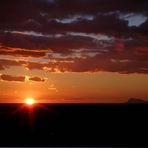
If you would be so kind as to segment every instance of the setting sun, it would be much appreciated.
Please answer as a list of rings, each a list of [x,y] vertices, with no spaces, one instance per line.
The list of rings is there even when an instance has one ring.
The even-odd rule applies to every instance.
[[[32,97],[28,97],[25,101],[25,102],[27,105],[31,105],[35,103],[34,99]]]

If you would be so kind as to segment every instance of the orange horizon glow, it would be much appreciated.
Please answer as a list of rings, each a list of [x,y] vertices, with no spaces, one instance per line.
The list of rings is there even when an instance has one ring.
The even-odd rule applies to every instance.
[[[139,98],[143,99],[148,100],[147,87],[148,89],[148,79],[147,75],[141,74],[123,74],[107,72],[102,72],[90,74],[88,73],[50,73],[34,70],[29,73],[28,71],[23,69],[19,67],[20,68],[15,68],[5,71],[8,73],[9,71],[13,75],[17,75],[18,72],[21,71],[26,75],[30,76],[37,75],[41,77],[45,77],[48,79],[44,82],[32,82],[24,81],[26,82],[4,81],[0,81],[0,92],[1,94],[0,103],[25,103],[27,98],[32,97],[36,104],[37,103],[93,103],[117,103],[126,102],[130,98]]]

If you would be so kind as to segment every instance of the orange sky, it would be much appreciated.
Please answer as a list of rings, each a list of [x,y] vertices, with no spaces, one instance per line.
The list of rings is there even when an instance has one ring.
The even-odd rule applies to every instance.
[[[148,85],[148,79],[147,75],[143,74],[123,74],[107,72],[85,73],[73,73],[75,72],[67,73],[53,73],[45,72],[37,70],[30,71],[20,67],[12,67],[10,68],[0,72],[2,73],[8,73],[15,76],[19,75],[23,75],[28,77],[37,76],[45,78],[44,82],[29,81],[27,78],[24,82],[8,81],[0,80],[0,93],[1,95],[0,102],[24,102],[25,98],[30,97],[28,96],[35,98],[37,102],[41,102],[43,103],[47,102],[52,103],[73,103],[71,102],[78,103],[114,103],[125,102],[132,97],[148,99],[148,95],[147,91]]]

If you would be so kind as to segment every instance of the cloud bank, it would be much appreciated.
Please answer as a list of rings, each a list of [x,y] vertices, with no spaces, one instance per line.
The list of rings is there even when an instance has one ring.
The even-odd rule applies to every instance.
[[[21,82],[25,82],[26,80],[26,76],[16,76],[3,74],[0,74],[0,80],[4,81],[8,81]],[[27,76],[28,77],[27,81],[41,82],[45,82],[45,79],[44,78],[36,77],[29,77]]]
[[[51,72],[93,72],[104,71],[124,73],[148,73],[148,11],[148,4],[147,0],[126,0],[122,1],[116,0],[77,0],[73,1],[65,0],[13,0],[15,1],[2,0],[0,7],[0,70],[4,70],[13,66],[22,66],[30,70],[36,69]],[[38,81],[44,81],[35,77],[31,80]]]

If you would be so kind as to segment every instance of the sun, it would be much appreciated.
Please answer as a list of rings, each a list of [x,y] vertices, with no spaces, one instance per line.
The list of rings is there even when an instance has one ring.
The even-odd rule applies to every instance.
[[[27,99],[26,97],[25,103],[28,105],[33,105],[35,103],[34,98],[30,97],[28,97]]]

